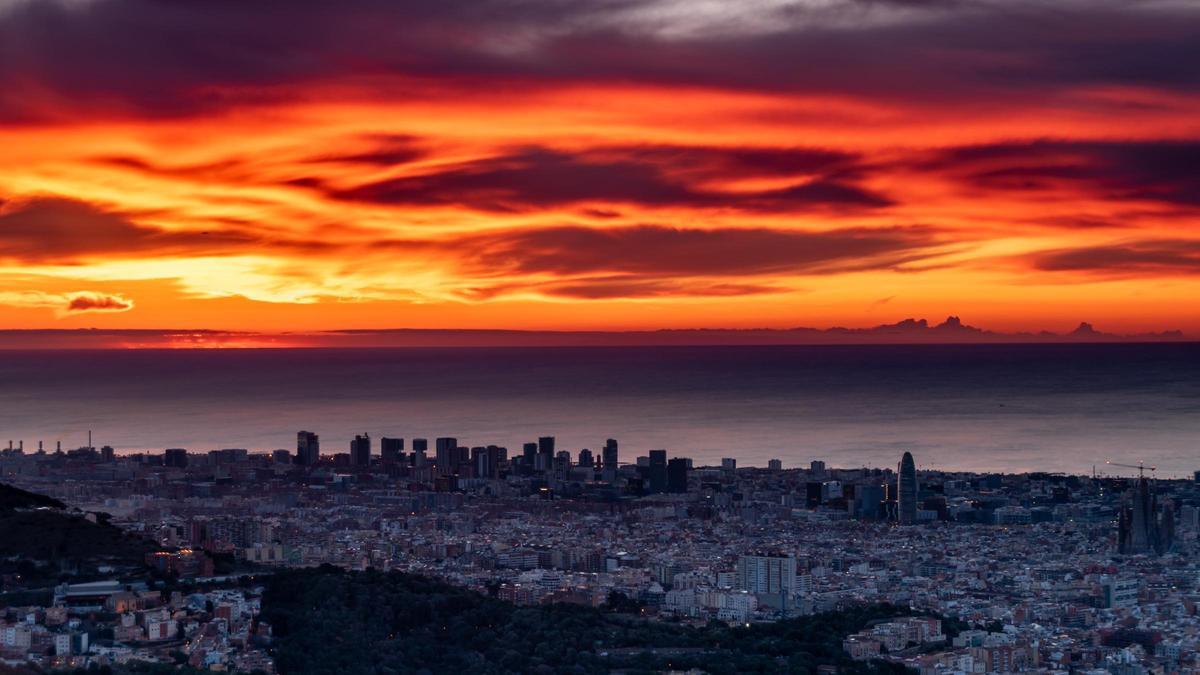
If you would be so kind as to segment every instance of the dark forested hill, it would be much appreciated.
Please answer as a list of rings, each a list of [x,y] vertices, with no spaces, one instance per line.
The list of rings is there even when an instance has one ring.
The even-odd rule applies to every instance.
[[[43,507],[48,508],[65,509],[66,505],[59,500],[43,495],[26,491],[10,485],[0,483],[0,511],[7,511],[17,509],[26,509]]]
[[[17,571],[25,575],[36,575],[40,563],[48,563],[50,567],[43,572],[53,575],[63,570],[71,570],[103,564],[137,566],[143,564],[145,553],[154,549],[155,544],[107,523],[104,518],[68,510],[62,502],[52,498],[0,484],[0,572]]]
[[[883,663],[868,664],[851,661],[841,650],[842,638],[877,619],[906,614],[907,610],[885,605],[734,629],[714,623],[703,628],[649,621],[597,609],[568,605],[521,607],[423,577],[399,573],[347,572],[329,566],[316,569],[282,571],[267,583],[262,619],[271,623],[277,637],[274,650],[281,675],[343,673],[347,675],[421,673],[603,673],[618,669],[637,672],[699,668],[711,673],[814,672],[820,664],[836,665],[841,673],[901,673],[903,668]]]

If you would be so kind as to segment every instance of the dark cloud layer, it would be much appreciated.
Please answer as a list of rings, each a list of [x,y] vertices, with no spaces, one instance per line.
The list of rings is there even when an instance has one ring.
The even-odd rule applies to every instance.
[[[1200,140],[1177,141],[1111,142],[1077,142],[1043,141],[1027,143],[1006,143],[956,148],[941,153],[933,161],[917,163],[919,169],[946,172],[977,187],[1008,191],[1063,191],[1106,200],[1159,202],[1181,207],[1200,207]]]
[[[174,253],[194,255],[219,254],[259,246],[312,250],[323,246],[318,242],[271,240],[233,228],[215,229],[208,231],[170,231],[137,223],[125,214],[110,212],[91,204],[66,198],[47,197],[4,204],[0,211],[0,258],[30,263],[75,264],[85,259],[113,255],[140,257]]]
[[[1200,274],[1200,240],[1174,240],[1160,239],[1122,242],[1109,245],[1051,250],[1033,256],[1033,264],[1038,270],[1059,272],[1083,272],[1097,275],[1117,277],[1186,275]]]
[[[684,229],[654,225],[600,228],[573,226],[519,230],[461,238],[448,246],[461,256],[461,264],[480,273],[574,276],[602,273],[636,275],[640,278],[711,277],[781,273],[802,274],[886,268],[932,255],[938,243],[935,233],[925,228],[849,229],[821,232],[812,232],[766,229]]]
[[[578,3],[555,0],[417,0],[412,2],[295,0],[286,4],[188,0],[95,0],[65,3],[48,0],[19,3],[0,20],[0,119],[34,119],[46,114],[47,96],[57,103],[101,104],[142,114],[179,114],[290,95],[261,85],[343,83],[366,77],[408,76],[446,81],[465,78],[640,82],[716,86],[757,90],[827,92],[881,98],[979,101],[981,96],[1019,98],[1065,86],[1136,85],[1194,92],[1200,83],[1200,9],[1182,4],[1020,0],[1000,2],[841,2],[821,11],[796,7],[755,29],[731,26],[725,31],[718,19],[694,31],[672,31],[672,24],[643,18],[650,1],[618,0]],[[373,94],[401,98],[410,92],[383,87]]]
[[[455,166],[437,173],[392,179],[345,190],[330,191],[338,199],[398,205],[462,205],[482,210],[517,211],[584,202],[620,202],[654,206],[683,205],[698,207],[723,207],[769,211],[787,211],[821,207],[872,208],[890,205],[891,200],[847,181],[858,173],[849,154],[818,150],[683,147],[599,148],[576,154],[532,146],[508,154]],[[758,176],[784,176],[820,172],[821,178],[806,180],[793,187],[752,192],[731,192],[710,188],[698,183]]]

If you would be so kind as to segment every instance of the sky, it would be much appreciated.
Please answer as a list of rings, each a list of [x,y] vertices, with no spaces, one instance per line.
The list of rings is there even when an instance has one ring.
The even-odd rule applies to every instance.
[[[1069,330],[1083,319],[1109,331],[1200,330],[1200,5],[1186,1],[1032,0],[588,0],[299,0],[249,3],[236,0],[0,0],[0,329],[80,327],[298,331],[403,327],[604,330],[706,327],[863,326],[951,314],[996,331]]]

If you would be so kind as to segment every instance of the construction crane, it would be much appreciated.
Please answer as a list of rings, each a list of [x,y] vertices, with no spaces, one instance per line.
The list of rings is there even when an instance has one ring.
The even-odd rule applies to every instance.
[[[1106,461],[1106,464],[1111,466],[1135,469],[1139,469],[1139,477],[1144,477],[1144,473],[1147,469],[1152,472],[1157,470],[1155,466],[1145,466],[1144,462],[1139,461],[1138,465],[1123,464],[1110,461]]]

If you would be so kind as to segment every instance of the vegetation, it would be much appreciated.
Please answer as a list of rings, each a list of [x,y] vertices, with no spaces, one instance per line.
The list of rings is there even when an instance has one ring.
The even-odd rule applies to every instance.
[[[909,613],[906,609],[884,605],[733,629],[715,621],[702,628],[640,619],[624,614],[573,605],[518,607],[500,600],[423,577],[398,573],[348,572],[325,565],[317,569],[281,571],[267,582],[261,619],[271,623],[276,635],[274,649],[278,670],[283,675],[338,672],[348,675],[458,672],[485,673],[604,673],[622,669],[630,673],[699,668],[710,673],[814,672],[820,664],[834,665],[844,674],[903,673],[904,668],[881,662],[865,663],[851,661],[841,649],[842,638],[876,621]]]
[[[26,491],[7,484],[0,484],[0,511],[7,511],[17,509],[48,508],[65,509],[66,505],[59,500],[43,495]]]
[[[0,573],[18,575],[24,579],[55,576],[64,571],[102,564],[125,566],[141,566],[146,553],[154,549],[154,544],[108,523],[104,516],[95,517],[95,523],[82,513],[68,511],[59,500],[0,484]]]

